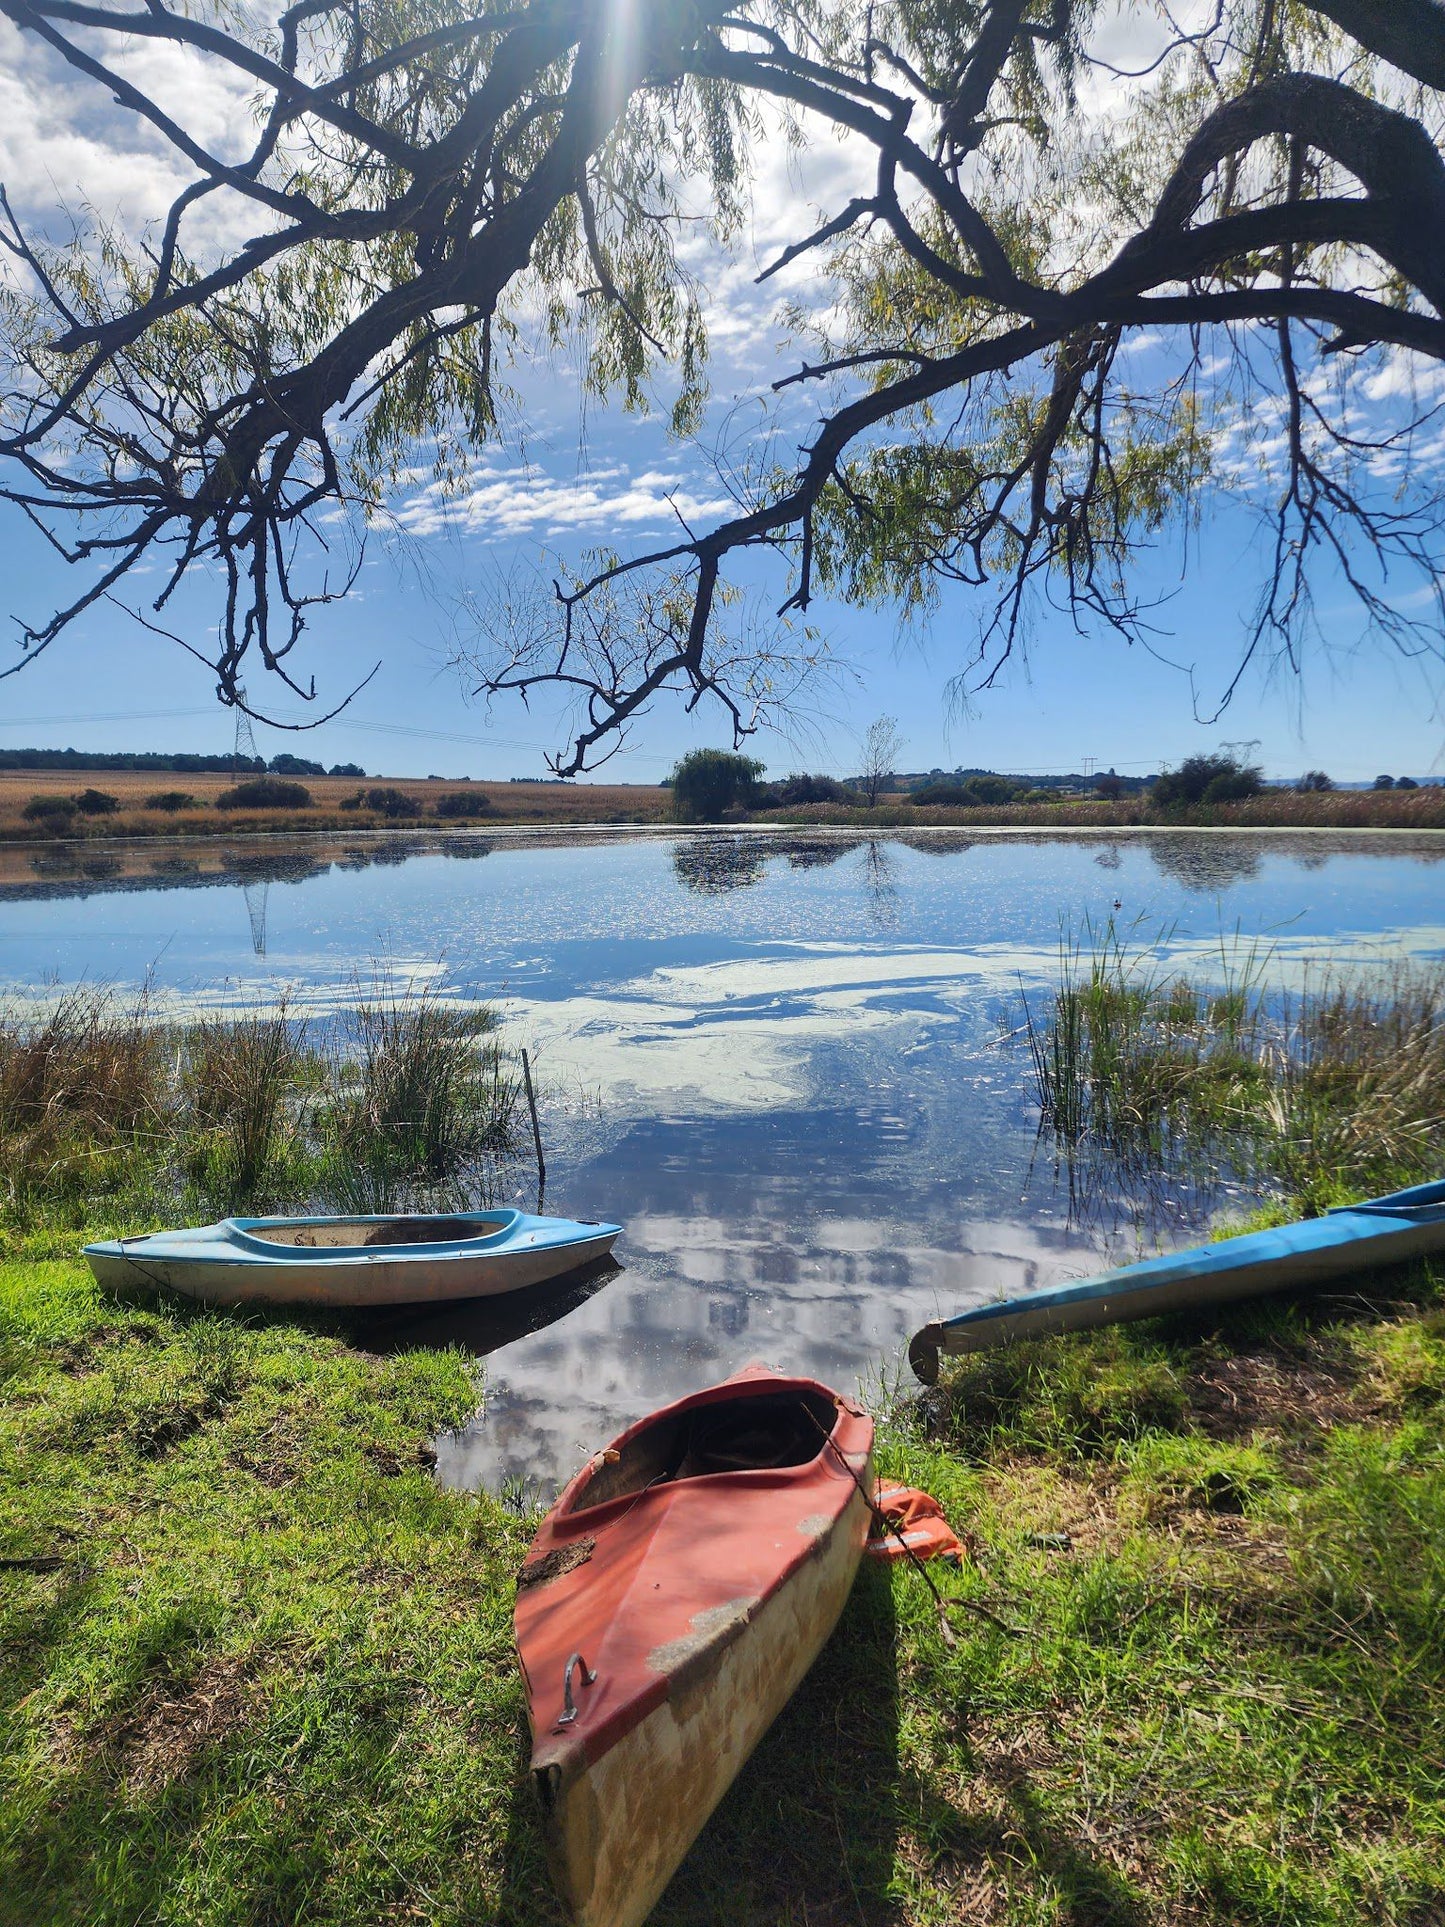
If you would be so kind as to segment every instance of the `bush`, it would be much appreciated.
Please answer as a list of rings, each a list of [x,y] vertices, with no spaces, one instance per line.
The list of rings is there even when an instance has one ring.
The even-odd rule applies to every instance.
[[[199,807],[197,800],[192,794],[179,790],[169,790],[152,794],[146,797],[144,807],[151,810],[174,812]]]
[[[300,809],[310,807],[313,799],[310,792],[300,783],[281,780],[267,776],[243,782],[217,796],[215,805],[219,809]]]
[[[414,818],[421,814],[422,806],[420,802],[393,786],[377,786],[357,791],[354,796],[343,800],[341,808],[351,810],[363,809],[394,820]]]
[[[1094,784],[1095,793],[1107,800],[1117,800],[1123,793],[1123,781],[1115,772],[1109,771],[1097,777]]]
[[[839,803],[854,800],[848,789],[840,782],[830,777],[803,773],[791,774],[775,787],[776,800],[785,807],[819,803]]]
[[[449,793],[438,798],[435,806],[437,817],[463,819],[476,818],[489,813],[491,808],[489,798],[480,791]]]
[[[1308,770],[1301,778],[1296,787],[1299,793],[1318,793],[1332,791],[1334,786],[1331,778],[1323,770]]]
[[[699,749],[679,760],[672,773],[674,815],[680,820],[693,822],[715,820],[728,810],[751,805],[764,765],[755,759],[716,749]]]
[[[1264,788],[1260,766],[1245,763],[1236,755],[1227,751],[1191,755],[1176,770],[1165,769],[1150,788],[1150,800],[1156,807],[1165,808],[1240,800],[1259,794]]]
[[[76,807],[81,813],[92,816],[106,815],[116,813],[120,807],[120,801],[117,796],[94,788],[87,788],[75,799]]]
[[[27,802],[22,811],[23,819],[30,821],[41,821],[54,826],[66,825],[77,812],[77,804],[73,798],[63,795],[42,793],[35,795]]]

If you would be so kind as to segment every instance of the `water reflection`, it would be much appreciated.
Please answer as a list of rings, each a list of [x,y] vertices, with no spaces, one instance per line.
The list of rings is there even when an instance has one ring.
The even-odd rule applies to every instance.
[[[1222,835],[1185,837],[1173,835],[1147,837],[1145,845],[1149,856],[1162,875],[1179,883],[1189,892],[1220,895],[1244,880],[1257,878],[1266,852],[1252,840]],[[1294,848],[1288,852],[1296,863],[1306,864],[1309,852]]]

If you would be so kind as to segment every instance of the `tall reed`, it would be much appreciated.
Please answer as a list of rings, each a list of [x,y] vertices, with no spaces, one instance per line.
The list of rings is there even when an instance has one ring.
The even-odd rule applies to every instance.
[[[276,1007],[233,1017],[206,1018],[192,1028],[186,1041],[182,1077],[188,1108],[185,1160],[188,1173],[204,1196],[227,1208],[287,1190],[288,1168],[303,1143],[305,1119],[300,1103],[302,1084],[315,1059],[306,1047],[306,1021],[292,1017],[284,999]]]
[[[171,1027],[158,1018],[144,992],[132,1002],[95,985],[68,989],[37,1004],[0,1007],[0,1229],[75,1228],[97,1222],[136,1224],[245,1206],[342,1212],[491,1202],[498,1183],[493,1167],[513,1149],[519,1085],[488,1009],[449,1006],[434,990],[412,991],[381,974],[316,1047],[311,1026],[284,1003]]]
[[[425,1186],[445,1183],[511,1142],[519,1081],[504,1066],[494,1013],[486,1008],[459,1008],[444,1002],[430,985],[416,991],[383,972],[368,986],[360,986],[357,1002],[335,1044],[333,1083],[341,1093],[332,1104],[327,1125],[337,1154],[352,1167],[351,1183],[371,1184],[374,1195],[385,1195],[400,1182]]]
[[[1180,976],[1160,954],[1171,933],[1118,932],[1112,922],[1101,932],[1091,927],[1061,943],[1058,979],[1041,1014],[1024,998],[1025,1035],[1042,1126],[1066,1152],[1089,1148],[1129,1171],[1199,1175],[1223,1170],[1242,1178],[1286,1185],[1302,1196],[1326,1199],[1337,1189],[1431,1174],[1445,1155],[1445,966],[1402,963],[1356,975],[1328,969],[1293,993],[1271,987],[1276,954],[1266,945],[1226,936],[1204,982]]]

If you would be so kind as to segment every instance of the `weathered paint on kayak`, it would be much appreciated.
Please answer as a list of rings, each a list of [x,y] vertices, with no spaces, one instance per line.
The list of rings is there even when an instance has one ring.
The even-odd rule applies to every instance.
[[[910,1363],[925,1384],[936,1380],[940,1354],[957,1354],[991,1347],[1024,1337],[1099,1326],[1313,1284],[1369,1268],[1391,1264],[1445,1248],[1445,1181],[1437,1181],[1305,1220],[1132,1265],[1095,1277],[979,1306],[923,1327],[910,1342]]]
[[[814,1381],[752,1370],[657,1412],[625,1432],[571,1482],[537,1533],[519,1582],[515,1627],[534,1741],[531,1768],[555,1881],[577,1927],[639,1927],[703,1825],[830,1635],[856,1574],[870,1519],[872,1423],[859,1407]],[[807,1457],[796,1463],[723,1470],[688,1441],[732,1432],[764,1440],[782,1426],[785,1407],[795,1413],[791,1435]]]
[[[115,1288],[161,1287],[216,1304],[254,1303],[345,1308],[432,1303],[501,1294],[545,1282],[608,1255],[621,1228],[613,1224],[590,1224],[505,1210],[487,1212],[332,1218],[231,1218],[213,1225],[87,1245],[84,1252],[99,1283]]]

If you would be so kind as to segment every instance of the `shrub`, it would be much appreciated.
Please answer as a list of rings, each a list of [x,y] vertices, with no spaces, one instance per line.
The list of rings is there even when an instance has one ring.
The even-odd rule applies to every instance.
[[[106,815],[116,813],[120,808],[120,800],[116,795],[88,786],[75,800],[77,809],[84,814],[94,816]]]
[[[1262,770],[1228,751],[1201,753],[1185,759],[1177,769],[1165,769],[1150,788],[1150,800],[1156,807],[1165,808],[1240,800],[1259,794],[1263,790]]]
[[[394,786],[375,786],[367,789],[358,790],[354,796],[343,800],[341,808],[351,810],[364,809],[391,819],[415,818],[421,814],[422,804]]]
[[[192,794],[179,790],[169,790],[152,794],[146,797],[144,807],[151,810],[174,812],[199,807],[197,800]]]
[[[22,810],[22,815],[26,821],[40,821],[54,827],[67,824],[77,812],[77,805],[74,799],[68,796],[42,793],[31,797]]]
[[[1094,785],[1095,793],[1107,800],[1116,800],[1121,796],[1123,789],[1123,781],[1115,772],[1111,771],[1096,778]]]
[[[216,799],[217,809],[242,809],[251,808],[300,809],[310,807],[313,799],[310,792],[301,784],[267,776],[249,780],[221,793]]]
[[[1315,793],[1331,791],[1334,787],[1332,780],[1323,770],[1308,770],[1300,779],[1296,787],[1299,793]]]
[[[674,814],[681,821],[713,821],[729,809],[749,806],[765,765],[755,759],[716,749],[701,749],[691,752],[677,763],[672,774]]]
[[[476,818],[489,813],[491,808],[489,797],[478,791],[449,793],[438,798],[435,806],[437,817],[462,819]]]

